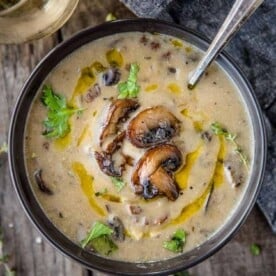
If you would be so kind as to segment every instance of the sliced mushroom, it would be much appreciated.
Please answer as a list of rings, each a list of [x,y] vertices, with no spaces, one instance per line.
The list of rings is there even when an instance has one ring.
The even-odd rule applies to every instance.
[[[103,127],[103,130],[100,136],[100,144],[102,145],[104,139],[111,135],[115,134],[118,129],[118,124],[123,121],[126,121],[130,113],[134,111],[139,107],[139,103],[137,101],[129,99],[118,99],[114,101],[113,101],[110,107],[109,106],[108,115],[106,121]]]
[[[205,213],[207,212],[211,199],[214,189],[214,183],[212,183],[211,186],[210,190],[207,196],[206,200],[204,204],[204,208],[203,208]]]
[[[209,131],[204,131],[203,133],[202,131],[201,137],[204,141],[209,142],[211,142],[213,136],[212,135]]]
[[[114,139],[111,143],[107,145],[106,151],[108,154],[112,154],[120,148],[123,141],[126,135],[126,132],[124,131],[122,132],[114,138]]]
[[[163,144],[148,150],[141,159],[140,159],[132,176],[132,182],[136,194],[143,194],[144,198],[151,198],[159,194],[164,194],[171,200],[175,200],[178,196],[178,189],[176,184],[173,178],[172,172],[176,171],[181,165],[182,161],[182,154],[176,146],[169,144]]]
[[[95,151],[95,158],[101,170],[107,175],[115,177],[120,177],[122,174],[123,167],[121,165],[120,167],[116,169],[115,166],[114,162],[112,159],[112,155],[107,153],[108,152],[102,152],[102,153]]]
[[[240,166],[240,163],[238,159],[233,157],[232,158],[230,157],[229,159],[224,162],[224,170],[226,178],[233,188],[235,188],[241,185],[245,180],[244,172],[242,170],[242,166]]]
[[[178,193],[178,188],[174,180],[171,175],[166,172],[162,167],[159,167],[154,174],[152,174],[149,178],[151,183],[155,184],[154,185],[158,190],[160,194],[165,194],[168,198],[169,199],[173,201],[177,199],[179,194]]]
[[[119,217],[116,216],[114,217],[108,221],[108,223],[114,231],[112,235],[113,239],[119,241],[124,241],[125,237],[125,229],[123,224]]]
[[[119,82],[121,75],[121,73],[118,68],[114,67],[113,67],[109,69],[102,74],[102,81],[105,86],[111,86],[117,84]]]
[[[100,153],[99,152],[95,152],[95,158],[101,170],[106,174],[110,176],[121,176],[125,165],[124,163],[120,165],[119,169],[116,169],[115,166],[114,162],[112,159],[112,155],[118,150],[119,150],[124,139],[126,134],[125,131],[124,131],[114,138],[114,139],[109,145],[108,143],[106,150]]]
[[[164,223],[168,218],[168,215],[166,214],[154,220],[153,224],[156,225],[160,225]]]
[[[91,89],[90,87],[87,93],[84,98],[84,100],[88,103],[92,102],[93,100],[101,94],[101,90],[100,86],[96,83]]]
[[[179,120],[166,108],[162,106],[157,106],[150,108],[146,109],[138,114],[137,116],[130,121],[127,130],[127,136],[130,142],[137,147],[141,148],[145,148],[169,141],[170,139],[178,133],[179,129]]]
[[[52,190],[48,187],[47,186],[45,182],[42,177],[42,169],[39,169],[34,172],[34,177],[37,184],[41,192],[42,192],[48,195],[52,195],[54,194]]]
[[[130,212],[132,213],[130,214],[137,215],[141,213],[143,212],[141,211],[143,211],[141,207],[137,205],[130,205],[129,208]]]

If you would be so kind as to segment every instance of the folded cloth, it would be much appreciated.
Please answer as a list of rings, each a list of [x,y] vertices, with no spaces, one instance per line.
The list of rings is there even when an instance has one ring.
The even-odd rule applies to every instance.
[[[252,85],[259,100],[261,106],[266,117],[269,138],[268,145],[268,157],[266,171],[264,181],[257,202],[260,208],[267,219],[274,233],[276,233],[276,80],[276,42],[275,38],[276,28],[275,22],[276,14],[276,1],[272,1],[266,0],[256,12],[234,37],[227,47],[226,50],[234,59],[244,72]],[[145,0],[120,0],[139,17],[154,18],[171,21],[190,28],[203,34],[210,39],[212,39],[232,6],[234,1],[224,0],[209,1],[209,0]]]

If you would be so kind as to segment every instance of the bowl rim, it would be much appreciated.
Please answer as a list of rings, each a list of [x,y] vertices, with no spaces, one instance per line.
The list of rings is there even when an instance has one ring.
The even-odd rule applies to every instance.
[[[230,69],[246,89],[247,101],[242,97],[246,105],[248,100],[251,105],[251,110],[255,115],[250,116],[253,125],[256,121],[255,130],[260,136],[255,138],[259,139],[259,144],[255,144],[259,151],[258,159],[259,169],[255,176],[255,185],[247,202],[240,211],[242,217],[236,218],[235,225],[233,225],[219,241],[215,242],[205,254],[197,256],[199,249],[203,248],[204,243],[198,247],[188,252],[170,259],[149,263],[131,263],[108,259],[90,253],[82,249],[71,241],[56,228],[44,213],[40,207],[29,187],[23,187],[26,182],[26,171],[20,171],[25,165],[20,163],[25,163],[24,158],[17,153],[24,141],[16,141],[18,129],[23,130],[25,125],[19,122],[22,116],[23,102],[27,102],[30,106],[33,97],[30,95],[32,86],[40,75],[45,75],[44,79],[55,66],[51,67],[47,74],[42,72],[49,63],[53,61],[58,53],[67,52],[62,54],[63,58],[58,58],[57,64],[66,56],[80,47],[101,37],[108,36],[105,34],[96,38],[88,40],[90,36],[103,32],[108,32],[112,35],[112,30],[119,30],[115,33],[122,33],[121,28],[125,29],[129,28],[128,32],[133,32],[134,27],[140,28],[140,32],[157,29],[157,33],[172,35],[179,38],[176,34],[188,35],[199,42],[203,43],[206,47],[211,42],[201,34],[188,28],[172,23],[160,20],[140,18],[136,19],[126,19],[109,22],[104,23],[95,27],[90,27],[82,30],[63,42],[54,47],[37,65],[25,83],[17,99],[13,112],[9,130],[8,141],[8,155],[10,175],[18,198],[27,216],[43,236],[56,248],[63,254],[75,260],[90,269],[95,269],[109,273],[124,275],[165,275],[186,269],[199,263],[215,253],[231,239],[241,226],[249,214],[255,202],[262,183],[265,168],[267,143],[264,123],[262,112],[252,87],[242,71],[228,54],[223,52],[218,56],[217,61],[220,65],[224,62]],[[241,201],[238,205],[238,210],[235,210],[231,217],[230,221],[238,212],[246,195],[243,195]],[[191,253],[190,259],[185,259],[185,255]],[[76,44],[82,44],[77,47],[71,46]],[[170,262],[175,262],[174,266],[170,265]],[[256,157],[254,153],[254,159],[256,162]],[[258,165],[254,162],[253,166]],[[29,189],[27,192],[23,189]],[[218,236],[217,233],[212,236]],[[37,94],[37,90],[33,94]],[[22,136],[24,138],[24,130]]]

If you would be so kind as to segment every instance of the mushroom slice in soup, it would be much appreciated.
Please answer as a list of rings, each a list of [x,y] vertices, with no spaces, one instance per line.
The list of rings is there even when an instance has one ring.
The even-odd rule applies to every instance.
[[[169,140],[179,132],[180,125],[180,121],[166,108],[162,106],[157,106],[150,108],[146,109],[141,112],[134,118],[129,122],[127,130],[127,136],[130,142],[137,147],[141,148],[145,148],[169,141]]]
[[[152,198],[158,194],[162,195],[163,194],[173,201],[177,199],[178,195],[178,188],[176,183],[174,180],[172,172],[176,171],[180,167],[182,163],[182,154],[176,146],[169,144],[163,144],[150,149],[149,149],[139,161],[132,176],[132,183],[134,187],[135,193],[139,194],[143,194],[144,198]]]
[[[116,136],[112,142],[107,145],[106,151],[107,153],[112,154],[120,148],[124,139],[126,135],[126,132],[124,131],[122,132]]]
[[[112,155],[106,152],[98,152],[96,151],[94,155],[95,155],[95,158],[102,172],[106,174],[107,175],[115,177],[120,177],[122,174],[123,169],[124,165],[124,164],[118,167],[120,168],[116,168],[115,165],[114,161],[112,159]]]
[[[163,169],[165,168],[159,167],[154,174],[153,174],[149,177],[150,181],[150,183],[156,187],[159,191],[160,194],[164,194],[168,197],[167,198],[173,201],[177,199],[179,194],[178,193],[178,187],[173,179],[171,174],[164,170],[166,169]]]
[[[105,138],[109,137],[111,135],[115,134],[118,129],[118,125],[120,122],[124,122],[128,117],[130,113],[134,111],[139,107],[139,103],[137,101],[130,99],[118,99],[114,101],[113,101],[109,108],[107,118],[105,123],[103,127],[103,130],[100,136],[100,144],[102,145],[103,142]]]
[[[117,84],[119,82],[121,75],[121,73],[118,68],[114,67],[110,68],[106,71],[103,73],[102,78],[102,83],[106,86],[111,86]]]
[[[116,151],[120,149],[122,143],[125,137],[125,131],[123,131],[117,136],[116,136],[112,142],[108,144],[106,150],[100,153],[99,152],[95,152],[95,158],[101,170],[107,175],[117,177],[122,175],[122,171],[125,165],[124,163],[120,165],[120,166],[117,170],[115,167],[114,161],[112,160],[112,156]]]
[[[43,178],[42,177],[42,169],[37,169],[34,173],[34,177],[36,182],[38,186],[40,191],[48,195],[52,195],[54,194],[52,190],[47,186]]]
[[[125,228],[122,222],[119,217],[115,216],[108,220],[108,224],[110,225],[113,230],[113,232],[112,236],[114,240],[120,241],[124,241],[125,239]]]

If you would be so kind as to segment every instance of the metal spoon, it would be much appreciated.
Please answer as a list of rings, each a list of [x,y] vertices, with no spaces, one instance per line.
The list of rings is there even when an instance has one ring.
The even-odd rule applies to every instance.
[[[233,36],[241,27],[244,23],[255,11],[261,4],[264,0],[236,0],[233,6],[225,20],[214,39],[210,45],[207,51],[199,63],[194,71],[189,74],[188,83],[188,88],[191,89],[193,88],[212,61],[216,58],[219,53],[227,44]]]

